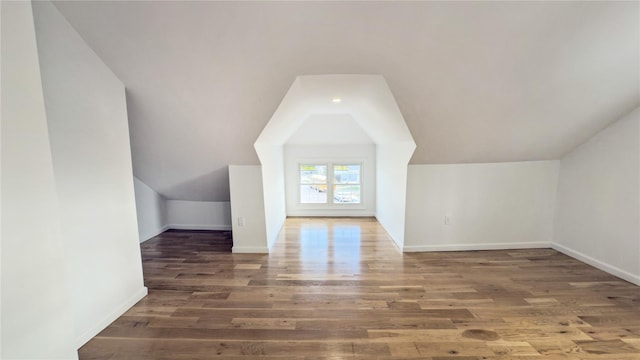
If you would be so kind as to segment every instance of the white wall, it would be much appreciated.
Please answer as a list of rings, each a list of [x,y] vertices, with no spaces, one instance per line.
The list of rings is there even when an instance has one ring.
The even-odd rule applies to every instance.
[[[76,347],[73,341],[72,324],[67,287],[69,283],[64,270],[65,255],[59,230],[59,214],[39,68],[32,12],[30,2],[4,2],[0,3],[1,19],[1,89],[1,199],[1,317],[0,359],[77,359]]]
[[[267,241],[269,249],[277,238],[286,218],[285,191],[285,185],[284,154],[284,150],[282,145],[266,146],[261,147],[262,151],[258,152],[262,166],[262,171],[265,221]]]
[[[469,250],[549,247],[552,239],[553,217],[558,169],[558,161],[536,161],[532,162],[436,165],[410,165],[408,176],[405,251]],[[450,216],[450,223],[445,225],[444,216]]]
[[[231,216],[230,203],[226,201],[218,202],[200,201],[167,200],[167,220],[168,224],[166,228],[176,229],[199,230],[231,230]]]
[[[288,216],[373,216],[375,212],[375,180],[376,176],[375,167],[375,154],[376,150],[374,144],[360,144],[348,145],[344,144],[306,145],[294,145],[290,144],[284,146],[286,197],[286,211]],[[299,178],[298,165],[303,162],[312,163],[362,163],[362,189],[361,204],[299,204]]]
[[[265,207],[267,220],[269,243],[274,240],[286,216],[284,170],[282,144],[286,143],[306,119],[320,114],[341,115],[347,114],[364,132],[360,138],[370,138],[376,145],[376,217],[397,244],[401,245],[404,237],[404,220],[406,184],[406,166],[415,148],[415,144],[392,94],[384,78],[379,75],[311,75],[297,77],[270,120],[254,144],[263,168]],[[381,188],[379,182],[386,169],[394,173],[385,177],[387,186],[393,182],[396,190],[392,195],[387,189]],[[335,103],[328,101],[339,93],[346,101]]]
[[[335,145],[374,144],[374,142],[358,122],[350,114],[313,114],[306,118],[299,127],[286,141],[285,145]]]
[[[232,251],[235,253],[268,253],[269,249],[266,230],[265,213],[261,166],[241,166],[229,165],[229,173],[232,221],[233,243],[233,247]]]
[[[565,253],[634,283],[640,284],[640,107],[614,123],[591,139],[562,158],[558,189],[557,212],[553,247]]]
[[[217,202],[205,201],[167,200],[140,180],[134,177],[139,238],[141,243],[169,229],[198,230],[231,230],[231,215],[230,202],[226,201]]]
[[[134,186],[136,206],[139,240],[141,242],[145,241],[161,233],[169,228],[168,223],[167,200],[139,179],[134,176]]]
[[[399,142],[391,144],[378,144],[376,147],[376,217],[378,221],[385,229],[391,238],[401,250],[404,246],[405,232],[405,216],[407,194],[412,194],[407,192],[407,164],[415,148],[414,142],[406,143]]]
[[[69,285],[75,342],[78,347],[95,335],[146,294],[143,282],[137,223],[124,86],[87,45],[50,2],[33,2],[33,8],[37,41],[56,188],[60,206],[62,235],[65,241],[66,259],[65,263]]]

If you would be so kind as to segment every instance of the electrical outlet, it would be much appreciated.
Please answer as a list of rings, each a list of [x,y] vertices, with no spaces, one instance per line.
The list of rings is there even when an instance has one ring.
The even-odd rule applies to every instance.
[[[238,225],[239,227],[243,227],[245,225],[245,221],[244,217],[238,217]]]
[[[450,225],[452,222],[451,215],[445,215],[444,218],[444,224],[446,225]]]

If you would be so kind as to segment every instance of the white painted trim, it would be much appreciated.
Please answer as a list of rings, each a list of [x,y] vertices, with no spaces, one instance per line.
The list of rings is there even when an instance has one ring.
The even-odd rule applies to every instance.
[[[400,241],[395,239],[383,226],[383,228],[385,231],[387,235],[392,241],[396,248],[401,252],[407,252],[407,250],[405,250],[406,246],[404,244],[405,239],[403,238],[401,243]]]
[[[566,255],[581,261],[599,269],[636,285],[640,286],[640,276],[628,272],[610,264],[601,261],[557,243],[553,242],[552,241],[551,246],[553,249]]]
[[[386,234],[392,241],[396,248],[401,252],[403,252],[403,245],[390,234],[385,227],[379,220],[376,213],[374,216],[374,217],[376,220],[382,227]]]
[[[232,249],[232,253],[245,253],[268,254],[270,250],[266,247],[254,246],[243,247],[233,246]]]
[[[167,229],[184,230],[211,230],[230,231],[233,227],[230,225],[223,225],[201,224],[170,224],[166,225]]]
[[[278,239],[283,228],[285,224],[287,218],[286,213],[285,215],[280,222],[280,225],[279,225],[277,234],[273,238],[269,239],[267,239],[267,253],[271,253],[271,249]]]
[[[403,252],[403,247],[401,243],[395,239],[387,232],[388,237],[390,238],[395,246],[399,251]]]
[[[108,326],[149,293],[147,287],[142,287],[142,288],[121,304],[94,326],[83,334],[76,338],[76,348],[79,349],[85,344]]]
[[[151,233],[151,235],[146,235],[145,234],[144,239],[140,239],[140,243],[142,243],[164,232],[170,229],[170,225],[166,225],[162,227]]]
[[[486,250],[502,250],[519,249],[542,248],[550,248],[550,242],[523,242],[521,243],[494,243],[472,244],[452,244],[430,245],[406,245],[403,249],[404,252],[426,252],[449,251],[463,251]]]
[[[375,213],[365,209],[320,209],[316,210],[310,209],[299,209],[291,211],[287,211],[287,217],[346,217],[350,218],[367,217],[374,217]]]
[[[388,237],[392,240],[392,242],[394,245],[396,250],[400,252],[401,254],[403,251],[403,249],[401,245],[395,240],[387,233]]]

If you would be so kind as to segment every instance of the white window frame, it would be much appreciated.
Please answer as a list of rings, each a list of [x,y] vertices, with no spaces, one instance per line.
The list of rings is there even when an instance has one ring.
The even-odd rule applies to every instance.
[[[362,182],[363,174],[362,167],[362,163],[344,162],[335,162],[330,165],[331,167],[331,191],[332,189],[331,196],[331,204],[350,205],[359,205],[363,202]],[[358,176],[359,182],[356,184],[360,186],[360,192],[359,197],[360,201],[357,203],[353,203],[335,202],[334,188],[339,185],[357,185],[355,184],[340,184],[334,183],[335,173],[335,166],[350,166],[352,165],[359,165],[359,172]]]
[[[296,167],[297,186],[296,190],[297,194],[297,204],[300,209],[343,209],[347,208],[356,209],[365,209],[364,188],[366,186],[363,181],[364,167],[364,161],[361,159],[356,160],[334,159],[330,160],[308,159],[298,159]],[[303,203],[301,200],[301,192],[300,190],[302,185],[300,173],[300,167],[303,165],[327,165],[327,179],[326,184],[327,188],[326,192],[327,198],[327,203]],[[359,183],[360,187],[360,203],[350,203],[334,202],[334,177],[334,165],[360,165]]]
[[[306,206],[309,205],[325,205],[329,204],[329,194],[330,188],[329,183],[329,179],[330,173],[329,175],[330,168],[328,163],[315,161],[316,162],[299,162],[297,166],[297,185],[298,204]],[[312,184],[302,184],[301,167],[305,165],[325,166],[327,170],[327,175],[325,180],[325,184],[326,188],[325,193],[327,198],[327,202],[323,203],[303,203],[302,200],[301,187],[304,185],[314,185]]]

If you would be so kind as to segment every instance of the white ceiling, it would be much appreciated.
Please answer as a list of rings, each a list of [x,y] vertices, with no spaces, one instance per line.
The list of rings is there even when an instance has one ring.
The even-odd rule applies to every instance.
[[[357,74],[324,75],[309,75],[297,77],[271,118],[256,141],[255,146],[260,157],[259,145],[269,147],[287,143],[297,130],[309,122],[311,118],[321,116],[325,118],[332,116],[349,115],[375,144],[403,142],[415,149],[415,144],[390,89],[382,76]],[[339,103],[334,103],[332,99],[340,99]]]
[[[339,115],[327,114],[316,114],[309,117],[304,122],[289,138],[285,144],[308,145],[347,144],[374,144],[374,142],[360,125],[355,120],[352,115],[346,114]]]
[[[134,171],[136,176],[168,198],[191,200],[228,200],[227,164],[258,164],[253,145],[297,75],[321,74],[379,74],[385,77],[417,145],[411,163],[450,163],[556,159],[640,103],[640,2],[185,2],[110,2],[76,1],[55,3],[57,7],[127,87]]]

